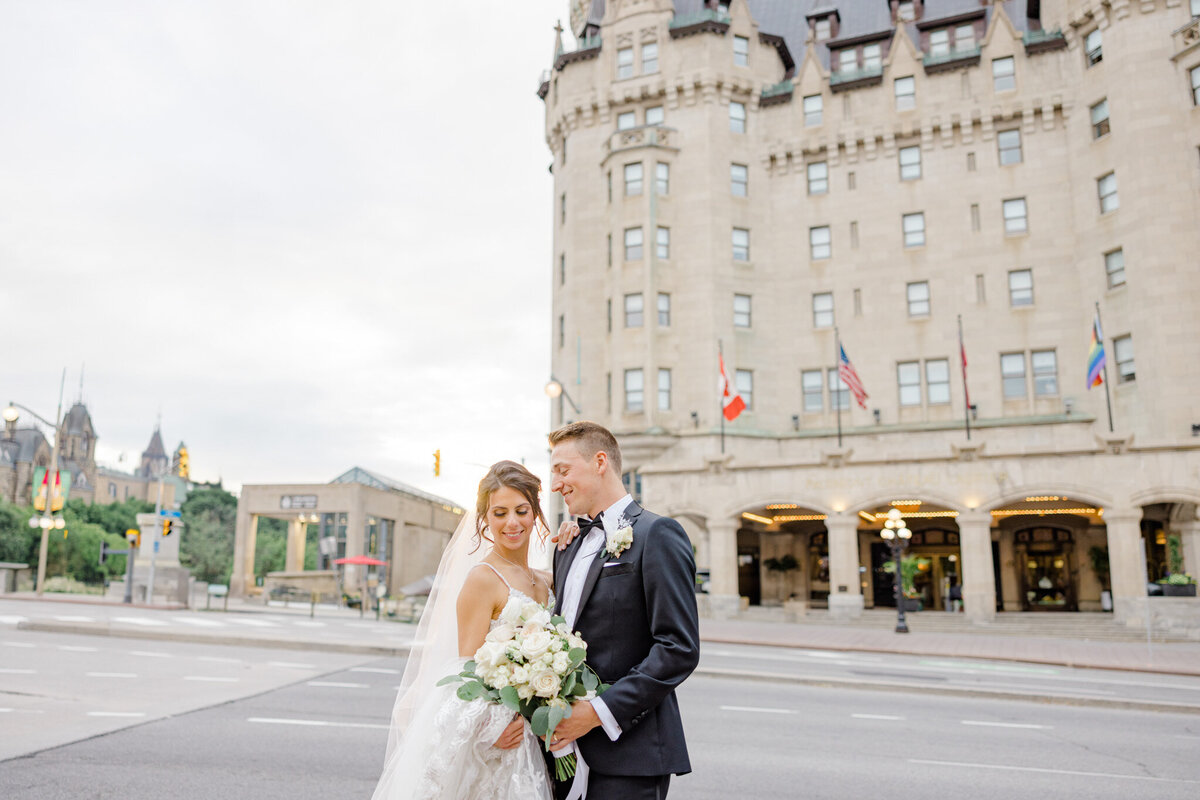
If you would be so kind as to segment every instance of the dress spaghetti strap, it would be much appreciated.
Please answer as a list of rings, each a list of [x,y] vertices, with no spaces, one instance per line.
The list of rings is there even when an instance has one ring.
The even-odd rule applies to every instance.
[[[480,565],[485,566],[492,570],[500,579],[511,592],[512,590],[512,586],[499,571],[493,566],[489,563],[482,561]]]

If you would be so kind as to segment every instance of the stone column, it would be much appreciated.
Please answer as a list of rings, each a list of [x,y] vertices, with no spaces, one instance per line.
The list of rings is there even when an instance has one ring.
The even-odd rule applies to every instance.
[[[738,580],[737,535],[738,525],[736,519],[709,519],[708,525],[710,582],[709,587],[709,606],[712,617],[717,619],[726,618],[736,615],[741,605]]]
[[[1200,520],[1172,522],[1172,532],[1178,534],[1181,538],[1182,551],[1184,562],[1184,571],[1195,579],[1200,580]]]
[[[230,593],[236,597],[245,597],[248,590],[255,586],[254,566],[256,549],[256,540],[258,517],[238,507],[235,535],[235,547],[233,567],[231,577]]]
[[[285,562],[285,571],[292,572],[303,571],[306,540],[306,524],[295,520],[289,520]]]
[[[830,616],[838,618],[855,618],[862,615],[864,604],[860,583],[858,535],[858,515],[839,514],[830,516],[825,522],[828,533],[830,590],[828,601]]]
[[[995,619],[995,583],[991,531],[991,514],[986,512],[970,512],[958,515],[957,522],[959,528],[963,610],[971,622],[989,622]]]
[[[1110,567],[1110,582],[1112,594],[1114,618],[1119,622],[1132,626],[1144,625],[1147,599],[1145,570],[1143,566],[1143,544],[1140,527],[1142,513],[1140,509],[1124,508],[1106,509],[1103,517],[1106,524]]]
[[[1018,579],[1019,570],[1023,570],[1026,566],[1017,563],[1014,542],[1014,533],[1009,530],[1001,530],[999,541],[1000,548],[1002,599],[1004,612],[1020,612],[1023,607],[1023,599],[1020,595],[1020,583]]]

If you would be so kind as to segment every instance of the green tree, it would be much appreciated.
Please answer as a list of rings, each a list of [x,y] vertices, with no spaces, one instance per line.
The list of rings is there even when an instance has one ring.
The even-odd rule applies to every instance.
[[[136,515],[140,513],[148,513],[154,510],[153,504],[134,498],[128,498],[121,502],[108,504],[88,504],[78,498],[67,501],[64,511],[64,516],[70,514],[81,521],[98,525],[109,533],[123,536],[125,531],[132,528],[137,528]]]
[[[98,524],[82,521],[72,513],[70,509],[65,509],[64,514],[67,524],[64,530],[51,530],[49,534],[46,576],[61,575],[88,584],[103,584],[106,578],[119,577],[125,573],[125,556],[112,556],[102,567],[99,563],[100,543],[105,540],[113,549],[125,549],[126,537],[108,532]]]
[[[255,571],[256,576],[263,577],[269,572],[284,570],[286,562],[287,530],[288,525],[286,521],[264,517],[260,517],[258,521],[256,544]]]
[[[36,558],[37,542],[40,536],[40,530],[29,528],[28,521],[33,514],[32,510],[0,500],[0,561],[35,564]]]
[[[180,563],[189,568],[198,580],[216,583],[228,583],[232,571],[236,521],[237,498],[230,493],[218,487],[193,491],[181,506],[181,511],[184,528],[180,543]]]

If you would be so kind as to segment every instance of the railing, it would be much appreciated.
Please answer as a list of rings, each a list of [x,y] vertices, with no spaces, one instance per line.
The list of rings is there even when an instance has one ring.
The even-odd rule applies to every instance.
[[[1037,44],[1064,39],[1064,33],[1059,29],[1051,30],[1033,30],[1025,32],[1023,36],[1023,41],[1025,45]]]
[[[962,49],[954,49],[947,53],[936,55],[928,54],[923,57],[923,63],[926,68],[961,61],[980,58],[981,49],[978,45],[973,47]]]
[[[731,16],[723,10],[707,9],[702,11],[684,15],[676,15],[669,24],[670,29],[682,28],[707,22],[714,22],[727,24],[731,22]]]
[[[584,38],[577,41],[574,51],[560,51],[560,55],[573,52],[580,53],[595,49],[600,49],[601,45],[601,35],[597,35]]]
[[[793,81],[789,78],[780,83],[764,88],[761,94],[761,99],[766,99],[774,97],[793,94],[794,88]]]
[[[831,75],[830,82],[832,86],[856,82],[881,77],[882,75],[882,65],[881,65],[852,70],[835,70]]]

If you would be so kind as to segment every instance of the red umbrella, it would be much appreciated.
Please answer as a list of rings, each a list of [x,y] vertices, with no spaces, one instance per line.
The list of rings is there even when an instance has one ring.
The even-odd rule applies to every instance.
[[[334,564],[346,564],[355,565],[374,566],[387,565],[388,562],[380,560],[364,555],[358,555],[351,557],[343,558],[335,560]]]

